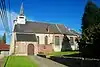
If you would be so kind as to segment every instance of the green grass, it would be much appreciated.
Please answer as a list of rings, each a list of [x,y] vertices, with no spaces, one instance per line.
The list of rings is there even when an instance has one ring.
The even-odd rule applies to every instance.
[[[79,54],[79,51],[68,51],[64,52],[54,52],[48,55],[56,56],[69,55],[75,54]]]
[[[31,60],[28,56],[10,56],[6,65],[6,67],[38,67],[37,63],[36,62]],[[6,59],[6,58],[5,57],[5,59]]]

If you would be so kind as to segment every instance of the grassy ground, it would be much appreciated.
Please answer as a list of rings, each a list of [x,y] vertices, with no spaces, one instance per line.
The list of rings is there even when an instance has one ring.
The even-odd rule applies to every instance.
[[[78,54],[79,54],[79,51],[68,51],[64,52],[54,52],[48,55],[58,56],[67,55]]]
[[[66,56],[69,57],[67,56],[72,57],[78,57],[80,52],[78,51],[67,51],[65,52],[54,52],[46,54],[37,54],[40,56],[50,58],[52,56],[60,56],[58,57],[62,56]]]
[[[36,61],[32,61],[28,56],[10,56],[7,62],[6,67],[38,67],[38,65],[34,62]],[[6,60],[6,57],[5,58]]]

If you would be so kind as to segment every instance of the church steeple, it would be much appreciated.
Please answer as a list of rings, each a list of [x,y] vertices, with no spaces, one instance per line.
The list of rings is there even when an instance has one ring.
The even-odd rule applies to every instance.
[[[20,16],[24,16],[24,9],[23,2],[22,2],[20,10]]]
[[[15,26],[17,24],[25,24],[26,22],[26,18],[24,14],[24,10],[23,3],[21,4],[20,13],[15,22]]]

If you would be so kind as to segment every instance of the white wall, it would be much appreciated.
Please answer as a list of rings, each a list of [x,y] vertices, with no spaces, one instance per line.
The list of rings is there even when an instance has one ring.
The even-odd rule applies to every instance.
[[[53,37],[54,41],[53,47],[55,52],[60,52],[62,47],[63,35],[64,34],[54,34],[54,39]],[[59,43],[60,41],[60,45],[55,45],[55,36],[59,36],[59,41],[60,39]]]
[[[12,55],[10,54],[14,53],[14,46],[16,38],[16,33],[14,33],[16,32],[12,33],[10,45],[10,50],[9,54]]]
[[[25,24],[26,22],[26,17],[24,16],[19,16],[18,15],[16,24]],[[21,17],[23,18],[20,18]]]
[[[78,36],[68,35],[67,35],[70,40],[70,37],[73,37],[74,43],[74,45],[71,45],[72,50],[78,50],[78,44],[75,40],[75,38]]]
[[[48,44],[53,43],[52,38],[53,40],[53,34],[36,34],[36,36],[39,36],[39,44],[45,44],[45,36],[48,36]]]
[[[54,51],[59,52],[57,51],[61,51],[63,38],[63,34],[36,34],[36,36],[39,36],[39,40],[40,38],[39,43],[40,45],[45,44],[45,36],[48,36],[48,44],[53,43],[52,45],[54,50]],[[76,41],[75,43],[75,38],[78,36],[72,35],[67,35],[67,36],[70,40],[70,37],[73,37],[74,43],[74,45],[71,45],[72,50],[78,50],[78,45]],[[60,40],[60,45],[59,46],[55,45],[55,36],[59,36]]]
[[[62,34],[36,34],[36,36],[39,36],[39,43],[40,45],[45,44],[45,36],[48,36],[48,44],[52,43],[52,44],[54,51],[61,51],[62,44],[63,36]],[[59,38],[60,42],[60,45],[59,46],[55,45],[55,36],[59,36],[60,40]]]
[[[9,51],[1,51],[1,55],[8,56],[9,55]]]

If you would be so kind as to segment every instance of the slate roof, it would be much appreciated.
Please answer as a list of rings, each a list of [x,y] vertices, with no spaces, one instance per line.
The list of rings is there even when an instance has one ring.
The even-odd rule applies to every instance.
[[[10,46],[6,44],[0,44],[0,51],[6,51],[7,50],[8,51]]]
[[[80,36],[82,35],[74,30],[69,30],[74,34]]]
[[[14,32],[20,32],[33,33],[49,33],[60,34],[66,34],[71,35],[69,34],[74,35],[70,32],[69,32],[67,28],[62,24],[52,24],[40,22],[35,22],[27,21],[26,24],[19,24],[15,25]],[[50,32],[47,32],[46,28],[47,29],[48,27],[49,31]]]
[[[18,41],[25,41],[36,42],[37,41],[36,36],[35,34],[16,34],[17,40]]]

